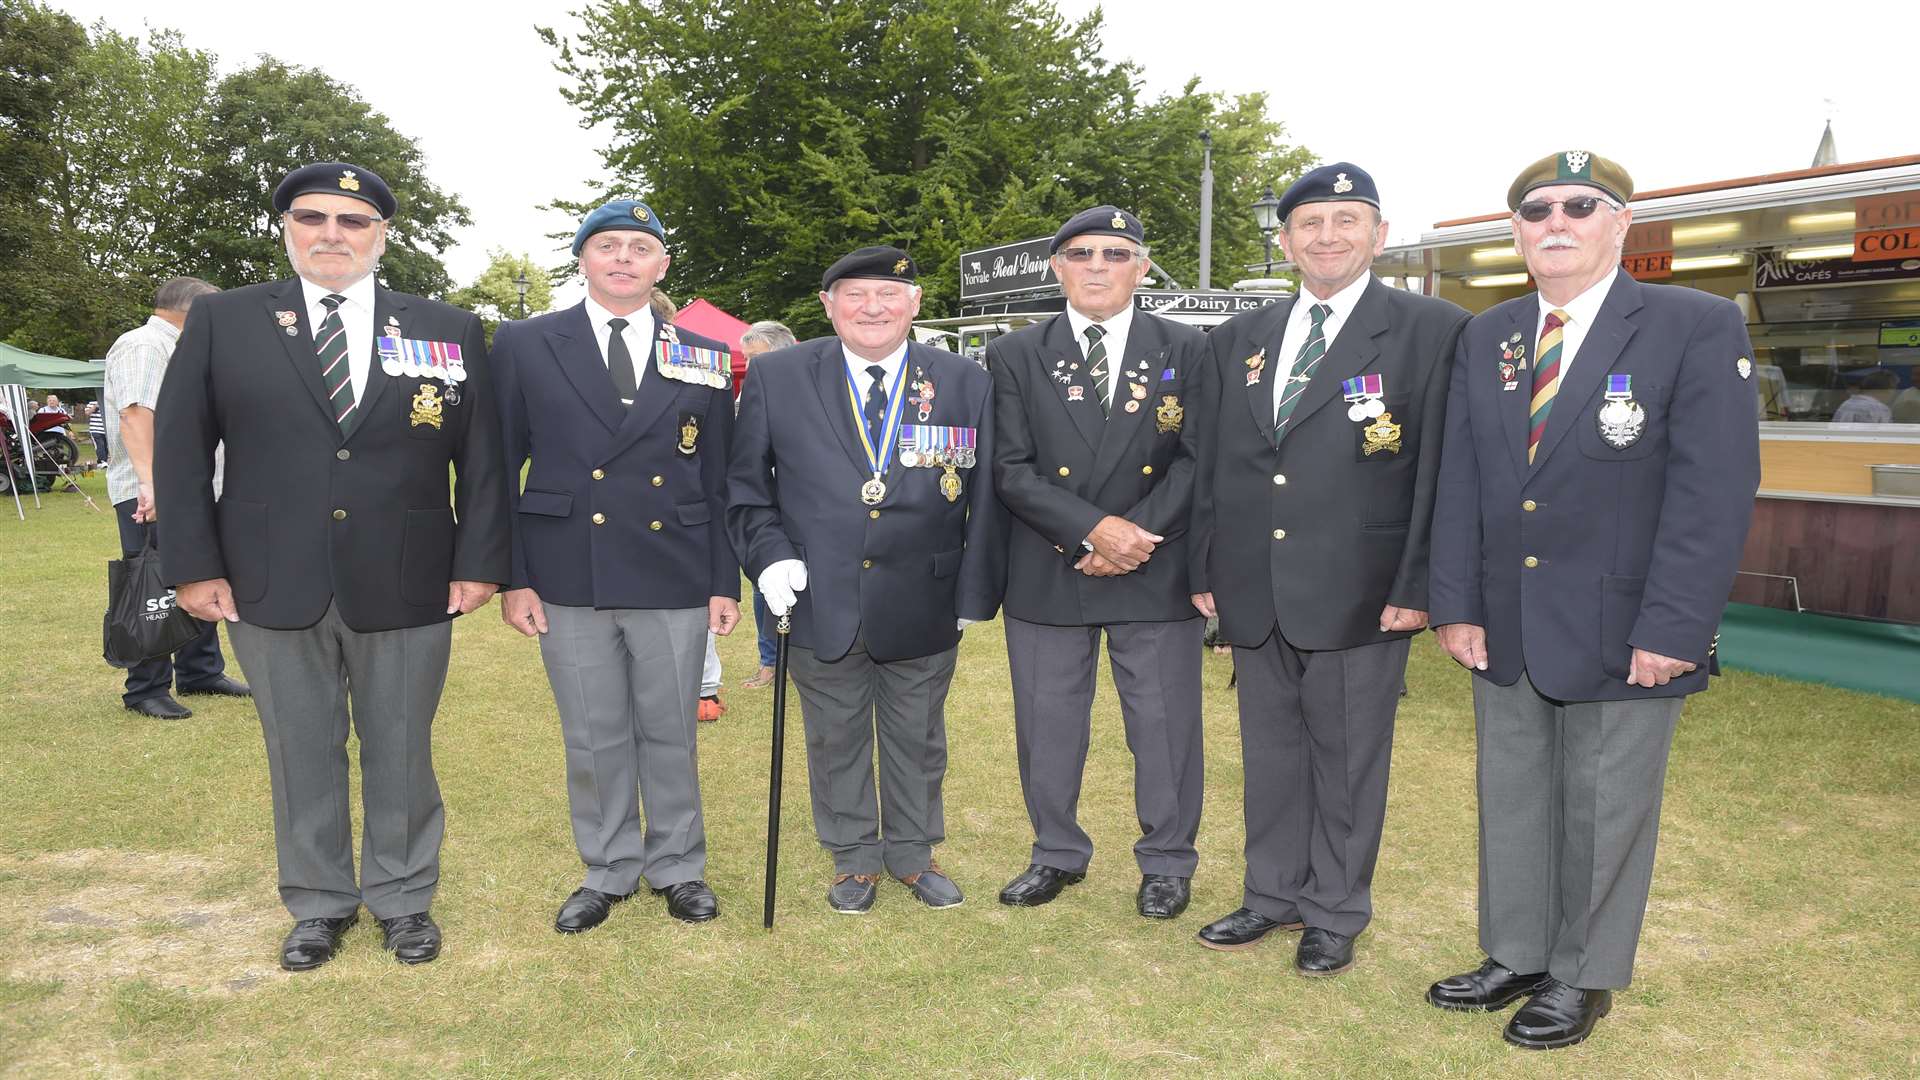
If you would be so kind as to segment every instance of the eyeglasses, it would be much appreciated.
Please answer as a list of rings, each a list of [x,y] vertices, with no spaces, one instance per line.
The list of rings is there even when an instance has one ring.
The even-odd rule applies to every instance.
[[[1082,246],[1059,249],[1058,254],[1069,263],[1086,263],[1091,261],[1097,253],[1106,264],[1123,265],[1139,257],[1143,257],[1143,253],[1132,247],[1116,247],[1096,248]]]
[[[285,217],[304,227],[313,228],[323,227],[330,218],[338,223],[342,229],[351,232],[356,232],[368,229],[374,223],[385,219],[378,216],[361,213],[349,213],[331,214],[308,208],[298,208],[285,211]]]
[[[1522,202],[1515,211],[1515,215],[1525,221],[1532,223],[1544,222],[1550,217],[1555,206],[1561,207],[1566,217],[1575,220],[1587,218],[1602,205],[1617,211],[1621,208],[1610,200],[1595,196],[1577,196],[1568,199],[1551,201],[1533,200]]]

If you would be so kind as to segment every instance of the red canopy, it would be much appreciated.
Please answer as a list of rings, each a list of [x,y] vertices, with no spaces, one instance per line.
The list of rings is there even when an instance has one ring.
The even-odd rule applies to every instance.
[[[703,299],[695,299],[680,309],[673,322],[677,326],[726,343],[731,351],[731,362],[735,396],[739,393],[747,367],[747,360],[740,338],[749,328],[750,324],[734,317]]]

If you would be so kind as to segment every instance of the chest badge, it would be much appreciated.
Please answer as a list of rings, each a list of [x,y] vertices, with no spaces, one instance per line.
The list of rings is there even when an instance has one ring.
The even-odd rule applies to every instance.
[[[1155,408],[1156,430],[1161,434],[1180,432],[1184,416],[1184,410],[1176,395],[1161,395],[1161,404]]]
[[[1393,422],[1392,414],[1384,411],[1363,429],[1364,442],[1363,453],[1369,456],[1381,451],[1397,454],[1402,450],[1402,431],[1401,426]]]
[[[1647,417],[1642,406],[1632,396],[1630,374],[1609,374],[1604,402],[1597,414],[1598,431],[1602,441],[1613,449],[1623,450],[1635,444],[1643,433]]]
[[[687,413],[682,415],[679,428],[680,438],[676,448],[681,455],[691,456],[696,452],[698,439],[700,434],[699,419],[696,414]]]
[[[443,406],[438,385],[432,382],[422,382],[411,402],[410,427],[430,426],[436,430],[442,427]]]

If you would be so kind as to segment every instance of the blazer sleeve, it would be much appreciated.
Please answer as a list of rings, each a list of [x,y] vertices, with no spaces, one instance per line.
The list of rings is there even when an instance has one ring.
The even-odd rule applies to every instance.
[[[457,580],[506,584],[510,582],[513,547],[499,416],[495,405],[483,325],[478,317],[466,312],[461,347],[468,377],[463,388],[468,402],[458,440],[453,447],[455,526],[451,578]]]
[[[1208,372],[1201,393],[1189,395],[1189,415],[1186,419],[1196,437],[1193,486],[1188,526],[1187,547],[1189,588],[1194,595],[1213,591],[1207,568],[1215,525],[1215,479],[1221,439],[1220,420],[1226,386],[1222,357],[1232,352],[1227,340],[1235,336],[1233,331],[1216,329],[1208,338],[1205,348],[1198,350],[1198,363]]]
[[[726,532],[749,577],[756,581],[767,566],[776,562],[799,557],[784,527],[780,510],[771,441],[767,381],[778,376],[758,364],[759,370],[750,372],[741,396],[739,413],[734,423],[728,464]],[[803,364],[796,358],[792,363],[797,369]]]
[[[1445,322],[1435,316],[1429,326],[1421,326],[1419,336],[1410,346],[1421,353],[1416,359],[1427,369],[1419,424],[1420,438],[1408,537],[1386,601],[1393,606],[1428,612],[1433,517],[1444,446],[1451,371],[1461,332],[1470,317],[1464,310]]]
[[[1070,551],[1077,549],[1107,513],[1073,492],[1053,482],[1038,471],[1035,436],[1027,416],[1026,394],[1039,392],[1023,385],[1020,379],[1021,358],[1010,356],[997,340],[987,345],[993,397],[989,404],[996,433],[991,458],[982,454],[981,461],[991,461],[992,481],[1007,509],[1052,543]]]
[[[153,474],[155,483],[156,527],[164,581],[172,586],[227,576],[218,536],[212,486],[215,447],[222,439],[214,408],[211,360],[213,340],[212,315],[219,305],[201,301],[192,305],[166,372],[155,406]]]
[[[1190,525],[1200,444],[1205,434],[1190,415],[1183,415],[1179,440],[1163,479],[1122,516],[1143,529],[1171,540],[1185,533]],[[1169,353],[1179,367],[1187,372],[1182,397],[1184,411],[1190,411],[1194,400],[1208,396],[1212,378],[1212,370],[1204,338],[1187,338],[1182,334],[1177,347]]]
[[[1704,666],[1741,558],[1760,478],[1758,436],[1752,384],[1738,375],[1735,362],[1753,352],[1739,309],[1729,301],[1713,302],[1686,343],[1668,405],[1668,451],[1664,490],[1640,612],[1628,639],[1631,646]]]
[[[511,554],[508,589],[529,588],[518,508],[522,491],[521,474],[530,457],[530,426],[522,389],[519,352],[521,324],[509,321],[498,325],[488,358],[500,428]]]
[[[734,400],[730,386],[709,392],[705,428],[715,452],[702,454],[701,479],[713,526],[710,531],[710,596],[740,600],[740,565],[726,527],[728,500],[728,460],[731,454],[734,422]]]
[[[1429,623],[1434,626],[1462,623],[1486,626],[1482,584],[1482,526],[1477,457],[1469,398],[1467,351],[1470,336],[1463,330],[1458,336],[1449,378],[1439,470],[1432,509],[1428,599]]]
[[[1005,592],[1009,519],[1007,508],[996,491],[995,476],[997,468],[976,468],[969,496],[963,556],[957,580],[956,611],[958,617],[978,622],[994,618]],[[997,435],[996,380],[981,378],[974,405],[975,415],[979,417],[977,461],[997,460]]]

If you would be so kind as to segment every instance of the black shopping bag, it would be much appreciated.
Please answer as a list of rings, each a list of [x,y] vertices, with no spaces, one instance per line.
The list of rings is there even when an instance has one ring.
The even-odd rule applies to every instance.
[[[202,634],[207,624],[176,606],[174,590],[164,583],[159,558],[150,528],[142,551],[132,558],[108,562],[109,605],[103,622],[103,651],[105,660],[114,667],[127,668],[144,661],[169,656]]]

